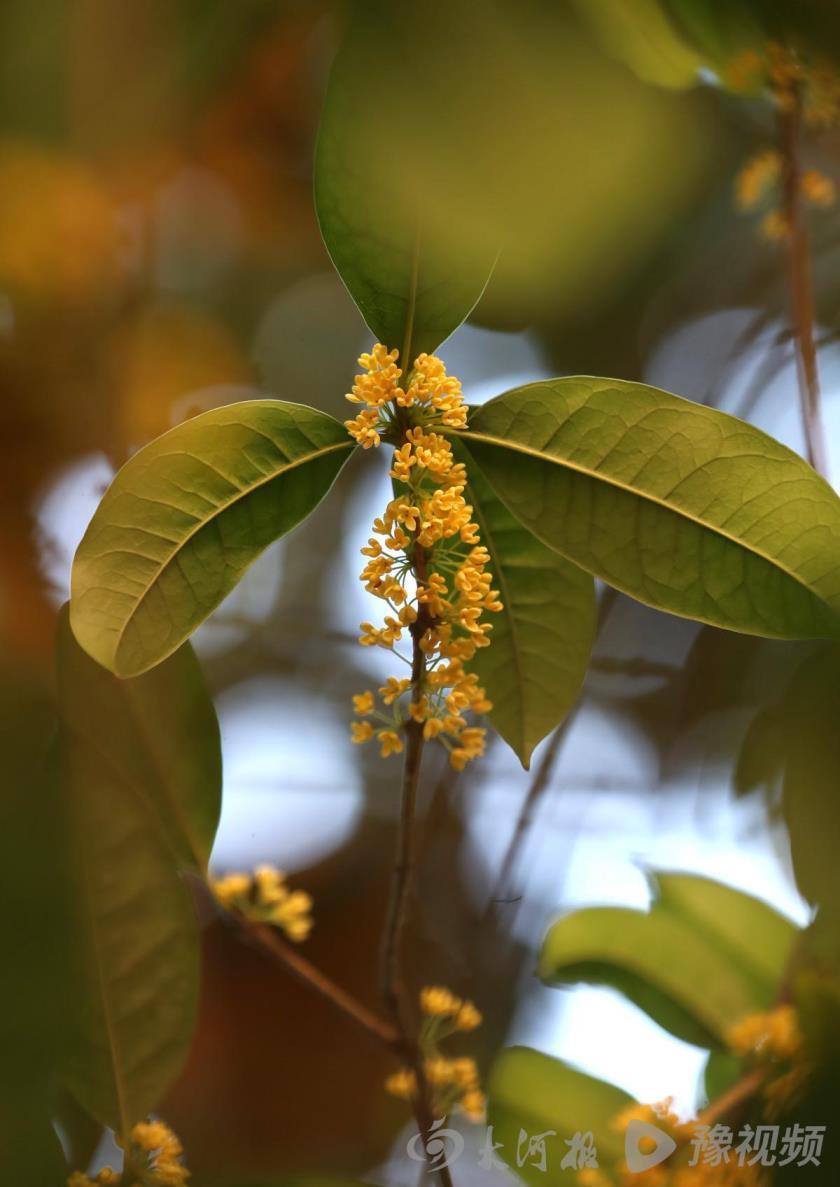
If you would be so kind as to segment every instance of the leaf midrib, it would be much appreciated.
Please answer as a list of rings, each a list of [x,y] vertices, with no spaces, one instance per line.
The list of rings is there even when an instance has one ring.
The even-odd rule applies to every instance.
[[[118,655],[126,631],[135,618],[145,599],[174,559],[187,545],[191,540],[211,522],[241,500],[248,497],[255,491],[284,474],[319,458],[342,449],[354,449],[352,441],[336,443],[312,453],[274,471],[217,506],[213,513],[197,523],[160,563],[155,573],[137,599],[131,612],[127,617],[117,636],[113,651],[114,658]],[[108,553],[98,555],[97,560]],[[127,490],[124,494],[133,494]]]
[[[659,507],[733,544],[782,572],[813,597],[817,599],[836,615],[836,611],[797,574],[778,560],[766,554],[754,546],[730,534],[722,528],[712,525],[648,492],[642,491],[613,477],[566,459],[562,459],[510,440],[479,432],[463,432],[445,429],[440,430],[465,441],[477,440],[497,447],[537,458],[543,462],[571,470],[596,481],[600,481]]]

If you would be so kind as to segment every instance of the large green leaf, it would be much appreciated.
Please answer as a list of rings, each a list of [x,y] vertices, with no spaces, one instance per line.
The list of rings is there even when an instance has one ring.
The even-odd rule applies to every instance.
[[[197,1008],[199,972],[198,930],[188,892],[179,877],[157,819],[143,799],[127,788],[104,788],[90,776],[83,749],[71,739],[63,742],[69,799],[69,837],[74,842],[76,866],[74,884],[80,940],[74,984],[76,1007],[66,1068],[67,1085],[94,1117],[123,1135],[156,1106],[180,1070],[190,1046]]]
[[[64,1060],[67,1084],[79,1101],[97,1120],[123,1134],[155,1107],[179,1071],[190,1045],[197,1005],[199,970],[198,928],[189,894],[178,873],[175,856],[161,824],[158,801],[150,797],[142,765],[134,778],[125,778],[123,766],[110,767],[110,758],[123,765],[127,755],[115,752],[94,731],[124,730],[119,712],[80,731],[78,663],[64,622],[59,648],[59,704],[62,718],[58,754],[65,802],[66,838],[70,863],[70,893],[77,940],[70,976],[70,1040]],[[170,701],[165,701],[174,717],[180,716]]]
[[[642,384],[576,376],[546,381],[511,390],[478,409],[463,434],[485,475],[514,515],[544,542],[611,585],[659,609],[744,633],[785,638],[840,636],[840,498],[799,456],[746,422]]]
[[[84,750],[86,772],[101,787],[129,788],[147,800],[156,812],[179,865],[205,875],[220,814],[222,774],[219,729],[213,703],[191,646],[187,642],[155,669],[131,680],[120,680],[90,658],[74,639],[65,607],[58,625],[58,663],[64,727]]]
[[[715,1049],[724,1047],[727,1029],[745,1015],[766,1008],[775,1000],[796,936],[795,927],[758,899],[706,879],[684,874],[657,873],[654,880],[660,894],[648,913],[623,908],[601,907],[575,911],[558,920],[548,931],[539,959],[538,974],[553,986],[580,983],[609,986],[620,991],[664,1027],[682,1039]]]
[[[249,401],[208,411],[174,428],[136,454],[118,473],[96,512],[77,551],[72,573],[71,626],[82,647],[102,665],[122,677],[137,676],[173,653],[234,586],[264,548],[303,520],[325,495],[354,445],[342,426],[327,414],[299,405],[271,400]]]
[[[489,716],[494,727],[509,744],[527,769],[535,745],[562,721],[578,697],[586,673],[594,634],[596,615],[593,579],[542,543],[513,516],[497,496],[468,452],[459,444],[456,455],[468,464],[467,498],[484,545],[489,549],[494,585],[499,591],[505,610],[490,616],[493,625],[492,646],[479,650],[469,667],[477,673],[494,707]]]
[[[447,26],[444,7],[408,0],[402,5],[367,4],[360,9],[333,66],[320,126],[315,166],[315,202],[322,235],[336,268],[377,340],[400,349],[404,367],[421,352],[431,352],[463,322],[484,291],[499,245],[489,242],[475,208],[467,224],[463,211],[471,205],[467,192],[475,183],[471,162],[477,145],[459,133],[458,67],[457,30]],[[456,86],[446,85],[447,76],[456,78]]]
[[[592,1077],[540,1052],[524,1047],[512,1047],[503,1051],[492,1069],[488,1083],[488,1119],[493,1128],[493,1139],[503,1145],[497,1152],[526,1182],[537,1185],[565,1177],[560,1171],[561,1160],[568,1151],[567,1141],[576,1133],[592,1132],[601,1166],[618,1162],[623,1152],[623,1137],[614,1126],[616,1117],[634,1103],[633,1098],[615,1086]],[[547,1173],[527,1161],[520,1167],[517,1158],[521,1130],[531,1136],[554,1130],[556,1136],[546,1137]]]

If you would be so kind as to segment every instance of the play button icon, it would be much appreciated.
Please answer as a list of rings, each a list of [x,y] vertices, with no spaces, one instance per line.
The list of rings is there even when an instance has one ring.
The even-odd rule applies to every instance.
[[[670,1135],[649,1123],[642,1120],[634,1119],[629,1122],[625,1134],[625,1159],[628,1171],[635,1174],[641,1173],[659,1164],[671,1155],[676,1148],[676,1143]]]

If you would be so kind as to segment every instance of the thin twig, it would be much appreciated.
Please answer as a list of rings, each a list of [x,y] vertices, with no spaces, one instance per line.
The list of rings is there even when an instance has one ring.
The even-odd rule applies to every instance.
[[[714,1124],[722,1118],[730,1116],[750,1100],[761,1087],[767,1077],[766,1069],[754,1069],[743,1076],[729,1089],[723,1093],[700,1112],[698,1120],[704,1124]]]
[[[399,1046],[399,1035],[393,1026],[350,994],[320,970],[268,925],[255,922],[237,914],[231,913],[228,917],[234,919],[243,938],[255,947],[289,970],[300,980],[380,1043],[393,1050]]]
[[[815,307],[808,236],[802,204],[799,152],[802,126],[802,97],[798,87],[793,87],[786,95],[787,102],[779,106],[778,121],[779,146],[782,158],[782,182],[791,315],[796,352],[798,383],[802,420],[808,459],[814,469],[824,477],[828,475],[827,449],[820,407],[821,401],[815,335]]]

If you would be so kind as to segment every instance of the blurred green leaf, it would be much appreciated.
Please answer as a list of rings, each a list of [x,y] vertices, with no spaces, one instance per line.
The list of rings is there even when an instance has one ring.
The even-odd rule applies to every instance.
[[[619,1088],[578,1071],[558,1060],[526,1047],[512,1047],[503,1051],[493,1066],[488,1082],[488,1121],[492,1125],[494,1139],[504,1146],[496,1153],[505,1159],[526,1183],[545,1185],[546,1173],[527,1162],[519,1169],[513,1160],[518,1148],[521,1130],[533,1135],[554,1129],[556,1136],[546,1138],[548,1168],[557,1168],[568,1149],[563,1137],[577,1133],[593,1133],[601,1165],[620,1161],[625,1140],[612,1128],[615,1117],[633,1104],[633,1098]]]
[[[768,26],[764,18],[771,5],[757,6],[753,0],[663,0],[665,9],[713,68],[722,69],[741,52],[750,49],[762,50],[768,38]]]
[[[323,498],[354,446],[343,426],[327,414],[299,405],[261,399],[214,409],[183,423],[142,449],[120,470],[100,504],[77,551],[72,573],[71,624],[78,642],[97,661],[121,677],[137,676],[173,653],[234,586],[265,547],[300,523]]]
[[[513,514],[541,540],[604,581],[658,609],[751,634],[786,638],[840,636],[840,498],[801,458],[759,430],[731,416],[638,383],[573,376],[537,383],[504,393],[476,411],[463,435],[487,478]]]
[[[784,719],[779,728],[780,747],[783,753],[782,799],[784,816],[788,828],[795,876],[800,892],[836,924],[840,919],[840,880],[837,873],[837,862],[840,851],[840,814],[838,810],[838,774],[840,767],[840,649],[833,646],[820,649],[805,661],[795,674],[784,696]]]
[[[716,1100],[737,1083],[743,1074],[743,1064],[740,1058],[725,1050],[714,1050],[709,1053],[703,1073],[703,1091],[707,1101]]]
[[[658,0],[573,0],[574,8],[591,25],[607,51],[626,64],[644,81],[675,89],[690,87],[696,83],[703,58],[674,25]]]
[[[774,990],[784,976],[799,930],[791,921],[761,900],[710,878],[674,872],[653,871],[651,877],[658,904],[704,935],[721,950],[729,950],[734,960],[748,967],[765,982],[768,991]]]
[[[468,667],[477,674],[494,707],[488,717],[527,769],[533,749],[565,717],[580,693],[590,657],[596,618],[593,578],[543,544],[514,518],[497,496],[463,445],[455,452],[468,466],[467,500],[473,507],[473,516],[480,529],[481,540],[490,553],[494,587],[499,590],[504,610],[492,616],[492,646],[478,650]]]
[[[709,1048],[724,1047],[726,1030],[746,1014],[768,1008],[775,999],[797,930],[760,900],[702,878],[666,873],[654,875],[663,897],[654,902],[648,914],[624,908],[602,907],[578,910],[558,920],[548,931],[539,959],[538,974],[551,985],[570,985],[580,982],[616,988],[678,1038]],[[763,937],[753,934],[763,928]]]
[[[452,67],[453,45],[438,27],[439,14],[434,7],[407,3],[403,5],[362,5],[334,64],[322,115],[315,165],[315,203],[322,235],[334,264],[375,337],[390,348],[398,347],[404,369],[422,352],[431,352],[464,321],[484,291],[496,257],[499,243],[465,236],[462,219],[429,203],[428,189],[451,194],[455,210],[462,206],[456,196],[472,185],[472,159],[476,146],[461,143],[456,130],[461,90],[444,82]],[[438,87],[428,85],[431,78],[440,80]]]
[[[74,639],[66,606],[60,617],[58,629],[58,663],[64,730],[71,733],[84,751],[87,776],[101,786],[122,785],[146,799],[156,812],[179,865],[205,875],[221,809],[221,743],[215,710],[200,667],[188,642],[153,670],[131,680],[119,680],[89,657]]]
[[[72,970],[71,1036],[64,1067],[67,1084],[84,1108],[102,1123],[123,1135],[155,1107],[179,1071],[189,1049],[197,1007],[199,968],[198,928],[189,894],[178,874],[174,859],[156,814],[143,793],[119,777],[103,778],[101,750],[71,727],[60,732],[60,760],[66,795],[67,841],[72,863],[70,888],[79,940]],[[59,678],[60,696],[73,695],[64,671]]]
[[[760,707],[748,725],[735,765],[734,786],[741,792],[763,787],[773,792],[780,780],[782,810],[788,831],[795,877],[800,893],[820,909],[820,924],[826,928],[840,920],[840,889],[836,869],[837,854],[840,849],[840,825],[837,810],[838,771],[840,767],[840,648],[833,644],[812,650],[778,694],[775,701]]]
[[[0,656],[0,752],[4,758],[0,797],[0,985],[0,1047],[4,1070],[0,1080],[0,1183],[64,1187],[68,1173],[52,1124],[53,1106],[58,1093],[59,1067],[65,1053],[69,994],[66,975],[69,950],[73,940],[68,909],[62,807],[59,784],[44,758],[54,726],[54,706],[41,676],[8,656]]]

